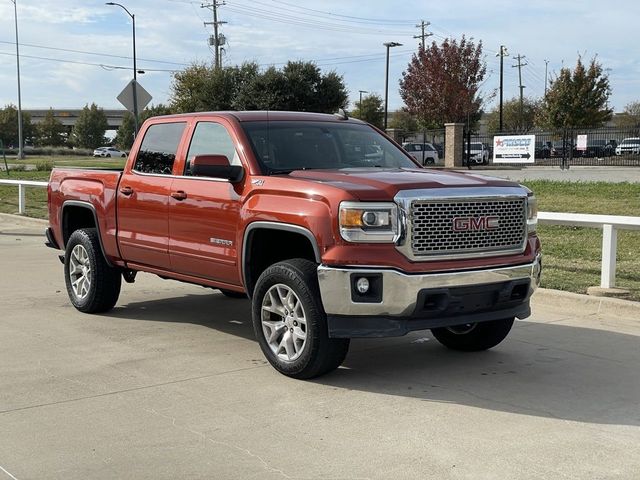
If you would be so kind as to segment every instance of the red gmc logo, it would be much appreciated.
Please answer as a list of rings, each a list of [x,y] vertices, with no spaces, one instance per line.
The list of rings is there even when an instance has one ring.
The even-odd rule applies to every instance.
[[[453,230],[457,232],[489,230],[496,229],[499,227],[499,217],[495,216],[482,216],[478,217],[457,217],[453,219]]]

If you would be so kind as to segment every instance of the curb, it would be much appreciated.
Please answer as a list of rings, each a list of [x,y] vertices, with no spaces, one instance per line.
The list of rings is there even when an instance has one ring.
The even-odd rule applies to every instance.
[[[9,220],[20,223],[35,226],[45,226],[49,224],[48,220],[35,218],[31,217],[15,214],[0,213],[0,219],[4,219]]]
[[[640,302],[606,297],[598,297],[557,290],[542,288],[538,288],[532,298],[532,302],[535,306],[536,303],[551,305],[563,311],[567,310],[576,313],[576,309],[579,309],[581,313],[588,315],[596,314],[610,314],[627,316],[636,319],[640,318]]]

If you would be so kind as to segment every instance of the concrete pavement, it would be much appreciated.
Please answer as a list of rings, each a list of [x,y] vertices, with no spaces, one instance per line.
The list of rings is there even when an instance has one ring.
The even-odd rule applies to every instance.
[[[354,341],[344,367],[315,381],[294,381],[278,374],[265,361],[252,335],[249,301],[229,299],[211,290],[140,274],[135,285],[125,284],[117,307],[109,314],[89,316],[77,312],[69,305],[57,253],[43,246],[42,222],[1,215],[0,224],[0,479],[134,479],[212,478],[301,479],[551,479],[637,479],[640,466],[640,311],[636,304],[587,299],[582,296],[544,292],[535,295],[532,319],[518,322],[509,338],[492,351],[466,355],[445,350],[425,331],[394,339]]]

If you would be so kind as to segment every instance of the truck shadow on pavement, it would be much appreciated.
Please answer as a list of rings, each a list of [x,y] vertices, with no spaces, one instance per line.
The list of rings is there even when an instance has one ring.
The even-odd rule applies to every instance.
[[[428,331],[416,332],[404,337],[384,339],[360,339],[352,341],[350,351],[342,367],[334,372],[311,381],[316,384],[377,394],[400,396],[428,402],[451,403],[510,413],[597,424],[640,426],[640,336],[553,323],[517,322],[509,337],[493,350],[475,353],[454,352],[442,347]],[[209,295],[194,295],[128,304],[115,309],[107,315],[124,319],[200,324],[218,331],[254,341],[250,303],[245,300],[230,299],[213,293]],[[288,381],[274,372],[274,381]]]

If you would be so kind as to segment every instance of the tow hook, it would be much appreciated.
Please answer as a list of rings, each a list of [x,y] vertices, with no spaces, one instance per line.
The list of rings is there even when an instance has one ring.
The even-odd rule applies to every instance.
[[[131,284],[135,282],[136,274],[137,276],[137,271],[128,269],[126,269],[122,271],[122,276],[125,282]]]

